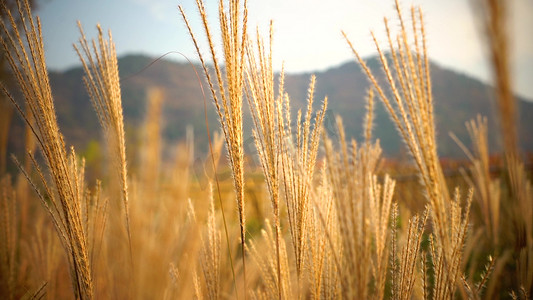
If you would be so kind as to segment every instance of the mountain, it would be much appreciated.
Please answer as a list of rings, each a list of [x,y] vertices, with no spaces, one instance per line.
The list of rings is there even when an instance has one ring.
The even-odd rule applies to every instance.
[[[129,143],[137,143],[139,139],[138,130],[142,125],[146,109],[146,92],[149,87],[157,86],[163,89],[165,96],[163,114],[163,135],[169,146],[185,136],[187,126],[193,126],[195,134],[197,151],[206,152],[206,135],[203,98],[199,82],[191,64],[160,60],[141,55],[130,55],[119,58],[119,65],[127,138]],[[496,151],[500,148],[497,127],[497,115],[492,88],[475,79],[431,63],[432,83],[435,107],[435,119],[438,137],[438,145],[440,154],[445,157],[462,155],[461,149],[451,140],[448,133],[453,132],[469,146],[468,136],[464,123],[479,114],[489,117],[490,150]],[[348,135],[360,139],[363,119],[365,112],[365,97],[368,87],[368,81],[356,62],[347,63],[322,71],[316,72],[315,107],[318,108],[327,94],[329,103],[325,126],[329,135],[335,135],[334,118],[336,114],[342,116]],[[100,141],[100,130],[97,119],[82,82],[83,71],[80,67],[61,72],[50,71],[50,78],[60,127],[68,144],[73,144],[82,154],[93,141]],[[379,138],[386,154],[396,156],[405,151],[396,131],[382,105],[376,96],[376,108],[374,124],[374,136]],[[286,89],[290,95],[293,110],[304,109],[311,73],[286,75]],[[527,128],[533,128],[533,103],[517,97],[519,106],[519,123],[522,130],[519,139],[523,150],[533,151],[533,136],[527,132]],[[208,89],[201,73],[201,68],[197,66],[207,97],[210,130],[215,130],[219,127]],[[245,117],[245,143],[252,149],[252,143],[249,117]],[[380,63],[375,56],[367,60],[368,65],[375,70],[375,74],[382,74],[379,70]],[[248,116],[249,112],[246,104],[243,112]],[[13,137],[15,144],[20,144],[20,139]],[[12,132],[20,134],[21,130],[15,128]]]
[[[464,123],[474,118],[478,114],[487,117],[489,122],[489,146],[492,152],[498,151],[501,147],[497,122],[498,112],[495,106],[494,92],[493,88],[472,77],[441,67],[435,63],[431,63],[432,88],[434,100],[434,107],[439,155],[447,157],[457,157],[462,156],[462,152],[453,140],[449,137],[449,133],[453,132],[469,147],[468,133]],[[321,72],[316,73],[316,98],[321,99],[328,95],[330,115],[341,115],[348,134],[359,140],[362,136],[362,124],[366,109],[365,99],[369,85],[368,81],[356,62],[348,62]],[[402,142],[383,105],[376,94],[375,100],[378,104],[376,108],[376,115],[374,123],[374,136],[380,138],[381,144],[387,155],[396,155],[405,150]],[[533,151],[533,136],[525,129],[533,127],[533,102],[517,97],[518,106],[520,131],[519,138],[523,150]],[[296,74],[287,77],[286,83],[289,94],[302,100],[305,95],[305,88],[311,74]],[[381,64],[376,56],[366,60],[367,65],[371,68],[376,75],[383,75],[380,69]]]

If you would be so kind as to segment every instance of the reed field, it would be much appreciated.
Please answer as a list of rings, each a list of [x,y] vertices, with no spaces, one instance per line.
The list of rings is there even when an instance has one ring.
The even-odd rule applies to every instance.
[[[139,146],[126,139],[117,59],[112,35],[98,27],[98,37],[86,37],[82,27],[95,24],[79,24],[80,38],[74,45],[84,70],[83,81],[100,125],[103,154],[99,180],[87,180],[85,159],[63,139],[49,79],[39,18],[34,16],[27,0],[18,0],[16,9],[8,9],[2,1],[1,45],[16,88],[1,82],[0,156],[17,164],[17,172],[0,172],[0,299],[500,299],[530,299],[533,288],[533,192],[530,173],[517,139],[516,108],[509,71],[508,40],[505,29],[505,0],[478,0],[487,48],[493,68],[500,132],[489,132],[485,115],[465,123],[471,140],[462,140],[450,134],[468,158],[468,163],[450,167],[456,176],[449,176],[438,156],[430,66],[423,10],[395,1],[397,13],[395,20],[384,19],[384,29],[388,38],[380,41],[372,34],[382,67],[379,74],[372,71],[358,53],[357,44],[370,41],[355,41],[343,33],[346,43],[370,81],[362,138],[346,136],[342,118],[336,117],[333,131],[323,129],[329,98],[315,99],[315,77],[311,75],[305,107],[297,107],[284,87],[284,73],[272,61],[273,24],[264,24],[268,34],[247,26],[247,1],[219,0],[219,10],[207,12],[203,0],[197,0],[197,11],[176,10],[197,50],[199,80],[205,76],[205,110],[215,110],[219,122],[208,124],[209,148],[196,150],[192,133],[174,148],[170,160],[162,160],[164,143],[161,133],[163,91],[155,87],[148,92],[146,112]],[[401,163],[383,157],[379,139],[373,137],[375,105],[384,105],[411,160]],[[10,118],[22,118],[25,123],[25,153],[9,153],[5,150]],[[251,117],[254,151],[245,151],[244,116]],[[488,147],[488,135],[499,136],[505,148],[497,154]],[[202,172],[193,169],[193,161],[201,154]],[[207,14],[218,14],[219,24],[209,24]],[[128,157],[128,147],[138,147],[139,157]],[[399,24],[399,34],[392,34],[391,24]],[[249,168],[249,160],[257,160],[259,168]]]

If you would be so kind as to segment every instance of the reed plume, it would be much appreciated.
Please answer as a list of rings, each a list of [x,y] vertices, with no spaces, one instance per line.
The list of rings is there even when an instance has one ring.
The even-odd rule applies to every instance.
[[[282,243],[280,213],[281,187],[286,200],[290,231],[293,243],[296,262],[296,268],[299,284],[308,250],[306,232],[311,229],[308,224],[311,211],[310,200],[312,192],[312,185],[323,121],[327,107],[327,97],[324,101],[322,108],[312,120],[312,109],[314,98],[315,77],[312,76],[308,91],[308,99],[306,116],[302,119],[302,112],[298,111],[296,136],[292,133],[289,95],[284,92],[284,73],[280,72],[278,87],[276,92],[274,71],[272,65],[272,22],[270,28],[269,44],[266,46],[258,31],[256,43],[248,43],[246,76],[248,81],[246,92],[254,126],[254,139],[270,198],[274,216],[274,234],[276,254],[277,282],[272,287],[278,291],[278,298],[287,297],[287,288],[283,286],[290,284],[290,278],[282,278],[288,273],[282,271],[282,257],[280,248]]]
[[[325,136],[325,152],[328,177],[333,193],[339,231],[342,253],[339,273],[342,289],[342,297],[351,298],[357,295],[367,299],[371,294],[369,287],[373,275],[379,275],[387,269],[383,262],[385,251],[388,247],[382,238],[388,239],[388,231],[384,237],[379,236],[387,226],[389,215],[380,217],[371,223],[372,218],[382,214],[377,203],[384,203],[378,199],[369,199],[375,196],[379,197],[375,190],[371,191],[374,182],[372,178],[376,171],[381,153],[381,149],[378,142],[360,145],[353,139],[347,143],[342,119],[337,117],[338,150],[329,137]],[[394,184],[388,183],[386,193],[388,202],[393,194]],[[375,237],[378,237],[380,245],[378,252],[374,252],[371,246]],[[383,227],[374,227],[375,222],[385,222]],[[372,113],[367,113],[367,122],[371,117]],[[385,205],[390,210],[390,203]],[[379,262],[371,260],[379,258]]]
[[[34,225],[35,233],[31,240],[31,243],[27,244],[27,253],[28,259],[33,267],[32,277],[32,281],[36,283],[42,283],[43,281],[47,284],[43,288],[42,293],[45,293],[47,298],[50,299],[57,298],[60,291],[57,282],[61,280],[60,276],[58,276],[61,263],[63,258],[60,239],[54,237],[57,235],[54,228],[50,226],[45,226],[50,222],[47,222],[46,215],[42,217],[38,217]]]
[[[374,235],[373,240],[375,245],[374,256],[372,266],[372,272],[375,283],[375,289],[374,294],[377,299],[382,299],[385,294],[385,288],[389,258],[389,254],[388,247],[390,239],[390,232],[389,227],[392,205],[392,199],[396,182],[386,174],[383,183],[379,183],[376,175],[372,176],[368,174],[368,181],[370,185],[368,198],[369,204],[370,219],[373,220],[371,232]]]
[[[306,263],[306,269],[308,270],[309,292],[312,299],[336,299],[341,297],[341,291],[339,271],[343,270],[338,260],[341,253],[341,247],[338,223],[337,212],[335,208],[335,201],[332,187],[329,181],[327,170],[327,163],[322,161],[323,165],[320,171],[320,184],[314,191],[312,198],[314,204],[309,222],[308,238],[309,242],[308,249],[308,257]]]
[[[38,169],[40,177],[45,188],[45,196],[32,184],[38,195],[51,217],[67,254],[73,287],[76,298],[89,299],[93,298],[93,288],[86,233],[84,229],[81,206],[83,201],[83,193],[80,189],[82,181],[77,171],[75,154],[73,150],[68,154],[58,126],[55,111],[44,55],[44,46],[42,38],[42,32],[39,18],[34,19],[31,14],[29,3],[25,0],[24,3],[17,2],[19,14],[26,21],[22,23],[22,29],[18,27],[8,10],[9,24],[1,21],[0,26],[4,33],[1,38],[1,44],[7,54],[8,61],[19,87],[30,110],[35,119],[35,125],[31,125],[28,115],[24,113],[13,97],[3,88],[4,92],[9,98],[36,136],[50,174],[56,195],[47,183],[44,174]],[[7,7],[3,4],[2,8],[7,11]]]
[[[434,294],[439,297],[443,295],[453,294],[462,256],[456,253],[461,253],[465,237],[458,234],[462,229],[466,230],[466,225],[469,215],[468,205],[472,196],[468,197],[466,213],[462,216],[457,214],[459,200],[451,201],[437,153],[436,139],[430,71],[430,66],[428,57],[423,15],[420,9],[411,8],[412,30],[412,41],[408,36],[408,26],[404,21],[398,0],[396,0],[396,10],[401,29],[399,34],[394,41],[389,30],[388,19],[384,20],[389,45],[390,59],[386,56],[373,33],[372,35],[392,97],[387,94],[365,62],[357,52],[345,34],[344,35],[353,52],[386,108],[393,122],[396,126],[410,153],[418,170],[419,176],[425,191],[425,196],[430,205],[430,210],[436,247],[433,258],[440,264],[438,272],[442,272],[442,277],[438,277],[437,290]]]
[[[272,65],[272,24],[271,22],[268,50],[258,32],[255,47],[249,40],[247,55],[246,76],[248,84],[246,86],[247,98],[254,125],[253,136],[269,194],[274,216],[274,222],[277,276],[277,283],[275,287],[278,292],[278,296],[280,300],[284,289],[282,283],[284,279],[281,275],[281,260],[280,245],[281,241],[280,200],[281,159],[281,154],[284,132],[282,131],[284,119],[283,108],[283,99],[285,95],[283,88],[283,70],[280,75],[278,95],[276,97],[274,73]]]
[[[477,118],[466,123],[467,128],[473,148],[471,152],[453,133],[451,136],[464,152],[472,164],[470,168],[470,174],[467,178],[471,186],[475,188],[474,200],[479,207],[480,215],[486,235],[491,244],[495,246],[499,244],[500,236],[500,218],[501,184],[499,179],[491,179],[488,140],[488,122],[486,117],[482,117],[478,115]]]
[[[246,255],[245,248],[246,232],[244,190],[244,160],[242,114],[243,93],[245,80],[244,75],[244,62],[247,39],[247,1],[245,0],[243,5],[237,0],[231,0],[227,11],[223,0],[219,0],[219,16],[225,66],[222,68],[217,57],[210,27],[208,23],[204,2],[200,0],[196,0],[197,6],[207,38],[216,76],[213,78],[199,48],[198,43],[183,9],[179,7],[180,11],[194,44],[206,76],[225,139],[231,167],[239,217],[244,284],[246,288],[246,265],[245,261]]]
[[[83,80],[93,106],[98,116],[99,122],[103,129],[109,149],[121,187],[121,196],[124,207],[125,219],[125,225],[127,233],[130,253],[130,261],[133,262],[129,211],[128,180],[123,116],[119,73],[115,47],[112,38],[111,31],[108,32],[108,39],[104,38],[103,31],[99,24],[97,25],[98,33],[98,43],[93,39],[90,45],[83,31],[82,24],[78,22],[80,33],[79,45],[74,44],[74,47],[82,63],[85,73]]]
[[[296,270],[299,282],[302,276],[307,248],[307,233],[311,207],[311,197],[315,168],[322,129],[328,101],[326,96],[321,108],[312,119],[313,110],[314,94],[316,78],[311,75],[307,98],[307,110],[304,117],[300,109],[297,114],[296,133],[291,127],[290,99],[287,94],[283,100],[283,111],[278,111],[278,118],[285,114],[284,121],[280,123],[282,136],[281,153],[282,187],[286,201],[288,222],[294,250]]]
[[[486,286],[487,282],[494,270],[495,260],[489,255],[488,262],[485,266],[484,270],[481,274],[479,281],[473,285],[467,282],[465,275],[460,279],[462,280],[468,295],[469,299],[482,299],[481,293]]]
[[[391,295],[393,299],[412,299],[415,284],[417,280],[421,280],[416,276],[419,274],[416,270],[421,254],[421,245],[425,227],[429,213],[427,208],[422,216],[416,215],[409,219],[406,241],[401,249],[397,254],[396,235],[397,230],[396,225],[398,212],[397,204],[393,209],[394,211],[393,216],[393,232],[392,269],[392,280]],[[422,271],[426,272],[425,253],[422,253]],[[426,285],[426,279],[422,277],[424,292],[429,288]],[[424,299],[428,299],[429,293],[425,293]]]

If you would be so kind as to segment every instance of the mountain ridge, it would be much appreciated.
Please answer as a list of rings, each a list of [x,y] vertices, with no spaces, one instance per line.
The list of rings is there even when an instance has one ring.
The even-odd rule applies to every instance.
[[[158,86],[164,91],[165,97],[164,103],[162,133],[167,145],[172,145],[185,136],[186,126],[193,126],[196,137],[196,149],[202,152],[207,150],[203,98],[199,83],[191,64],[162,59],[158,60],[142,54],[129,54],[118,59],[121,84],[124,114],[129,143],[138,143],[140,138],[136,130],[142,126],[146,104],[146,92],[148,88]],[[464,123],[479,114],[487,116],[489,120],[490,149],[493,153],[499,150],[497,119],[497,112],[493,104],[493,92],[491,87],[474,78],[440,66],[431,62],[432,84],[435,107],[435,119],[437,131],[437,139],[440,155],[447,157],[463,157],[461,149],[448,137],[448,132],[454,132],[467,146],[470,144]],[[334,117],[338,114],[342,117],[348,137],[361,138],[361,126],[365,112],[365,96],[369,87],[368,81],[355,61],[345,63],[320,71],[285,75],[285,87],[290,96],[295,119],[297,109],[305,110],[309,80],[312,73],[316,75],[315,104],[317,108],[327,94],[329,106],[324,126],[328,135],[335,135]],[[55,101],[59,124],[67,142],[83,152],[91,141],[99,141],[101,136],[96,115],[93,110],[82,81],[83,72],[81,66],[62,71],[50,71],[50,80]],[[375,137],[379,138],[387,156],[396,156],[406,151],[380,100],[376,97],[374,128]],[[519,138],[523,151],[533,151],[533,137],[524,132],[526,128],[533,128],[533,103],[517,96],[519,107],[519,124],[522,129]],[[213,105],[208,104],[208,113],[211,130],[218,130],[218,123]],[[379,79],[382,73],[378,69],[380,64],[376,56],[365,59]],[[245,106],[245,138],[251,138],[249,112]],[[208,93],[207,85],[201,73],[201,68],[196,66],[201,78],[208,102],[212,102]]]

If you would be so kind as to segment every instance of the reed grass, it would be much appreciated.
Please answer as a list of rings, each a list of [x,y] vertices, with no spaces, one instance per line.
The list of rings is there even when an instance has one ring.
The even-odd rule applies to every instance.
[[[12,15],[8,11],[9,25],[2,20],[0,25],[4,34],[1,39],[1,43],[6,53],[9,64],[25,100],[35,119],[35,126],[32,126],[27,116],[9,93],[4,88],[4,92],[10,99],[32,130],[38,139],[38,143],[45,159],[57,196],[48,186],[43,174],[39,171],[42,181],[46,188],[46,199],[37,191],[42,203],[46,206],[60,237],[68,257],[73,288],[77,297],[83,299],[91,299],[93,295],[93,289],[87,243],[87,237],[84,231],[81,207],[83,200],[83,191],[79,189],[82,185],[83,179],[78,176],[74,151],[68,154],[57,124],[54,105],[45,61],[41,27],[39,18],[33,19],[29,5],[26,0],[23,4],[17,1],[20,17],[27,21],[22,23],[22,29],[17,26]],[[49,200],[53,206],[47,205]],[[2,9],[7,10],[4,4]]]
[[[208,41],[211,57],[216,75],[216,79],[213,79],[198,46],[196,38],[182,7],[178,7],[194,43],[210,88],[211,95],[213,99],[225,139],[231,167],[239,216],[243,274],[243,278],[246,288],[246,265],[245,261],[246,255],[245,249],[246,231],[244,194],[244,160],[242,114],[243,93],[245,80],[244,75],[244,63],[247,34],[247,4],[246,0],[243,5],[237,0],[229,1],[228,7],[229,11],[226,10],[223,0],[219,1],[219,9],[218,13],[220,24],[220,28],[223,45],[223,53],[225,66],[223,71],[216,54],[211,31],[207,18],[205,6],[202,0],[197,0],[196,3]]]
[[[211,182],[209,187],[210,193],[209,197],[210,199],[207,226],[207,231],[203,239],[203,243],[201,259],[201,268],[207,292],[206,294],[208,299],[219,299],[221,294],[220,287],[220,250],[221,236],[220,232],[217,228],[217,225],[212,188],[213,189]]]
[[[7,169],[7,150],[9,138],[9,134],[13,112],[13,109],[7,98],[2,95],[0,98],[0,174],[4,174]]]
[[[296,133],[291,127],[290,100],[288,96],[285,97],[284,106],[285,121],[281,129],[284,141],[281,148],[281,168],[283,176],[283,189],[286,201],[288,223],[294,251],[297,275],[299,283],[304,269],[305,258],[308,247],[308,238],[307,234],[311,209],[312,188],[320,138],[322,134],[322,125],[327,107],[327,97],[325,98],[321,108],[312,121],[313,104],[314,100],[315,77],[311,75],[307,99],[307,110],[304,117],[300,109],[297,114]]]
[[[285,90],[285,73],[275,74],[272,60],[273,26],[271,22],[268,41],[257,32],[255,40],[247,36],[247,1],[219,1],[219,14],[223,59],[218,57],[204,2],[197,0],[196,4],[207,40],[212,69],[200,50],[198,42],[183,9],[179,10],[199,55],[223,133],[215,135],[210,152],[196,172],[193,130],[187,129],[187,139],[176,146],[170,163],[162,156],[163,92],[155,87],[147,92],[146,136],[140,140],[139,149],[127,149],[144,153],[127,164],[125,135],[116,53],[110,33],[107,39],[99,26],[97,40],[87,41],[80,24],[81,39],[75,47],[85,71],[84,82],[103,130],[105,150],[117,175],[90,186],[85,179],[85,163],[72,148],[68,151],[58,126],[44,56],[39,18],[33,19],[27,0],[16,7],[25,22],[17,23],[12,15],[0,23],[1,43],[25,101],[21,106],[3,85],[1,89],[24,120],[38,147],[36,155],[32,141],[27,138],[28,161],[24,165],[13,159],[36,195],[25,193],[26,185],[12,182],[4,172],[0,173],[0,293],[8,298],[115,298],[214,299],[239,298],[239,294],[256,299],[473,299],[507,297],[529,299],[533,282],[533,231],[532,184],[511,134],[516,134],[509,88],[506,48],[490,44],[496,71],[504,78],[497,81],[501,107],[502,134],[511,133],[510,145],[505,150],[505,174],[498,177],[490,171],[487,119],[479,117],[467,123],[472,150],[454,137],[470,161],[463,179],[445,180],[437,152],[430,68],[422,10],[411,8],[408,23],[397,0],[396,8],[401,32],[393,38],[386,18],[388,54],[373,35],[385,77],[375,76],[344,35],[370,82],[361,141],[346,136],[342,120],[338,116],[334,135],[323,128],[329,98],[319,105],[315,103],[316,78],[311,76],[305,107],[292,116],[297,107]],[[420,182],[409,193],[413,204],[425,199],[426,207],[417,207],[399,197],[408,190],[392,174],[403,171],[384,168],[380,141],[373,137],[376,96],[383,103],[411,155]],[[248,102],[262,177],[245,167],[243,116],[243,100]],[[504,3],[486,0],[490,35],[501,35],[503,30],[499,7]],[[237,208],[226,215],[222,209],[236,199]],[[220,170],[231,172],[231,180],[220,180]],[[221,220],[229,248],[222,247]],[[229,167],[220,157],[225,143]],[[39,198],[44,209],[35,208],[34,198]],[[218,198],[216,203],[212,187],[216,181]],[[232,252],[243,259],[234,265]],[[488,39],[507,44],[501,36]],[[246,182],[245,172],[254,178]],[[40,166],[41,155],[46,168]]]
[[[258,268],[261,276],[262,286],[261,292],[263,293],[261,298],[270,299],[282,298],[283,299],[289,299],[294,296],[294,293],[290,278],[290,274],[289,257],[284,239],[276,240],[275,235],[275,228],[266,219],[264,228],[261,232],[261,239],[250,242],[250,253]]]
[[[341,297],[341,292],[340,277],[338,273],[341,269],[339,260],[341,244],[339,235],[333,190],[329,182],[326,163],[325,162],[320,171],[320,184],[314,196],[313,203],[312,216],[309,220],[309,230],[308,234],[309,238],[308,255],[306,263],[306,268],[309,273],[308,277],[309,293],[313,299],[335,299]]]
[[[507,20],[508,8],[504,1],[496,0],[488,0],[484,1],[478,1],[482,21],[489,50],[490,59],[492,64],[497,98],[496,96],[499,115],[504,149],[507,155],[517,155],[517,136],[516,115],[517,105],[513,95],[511,81],[509,58],[509,48],[507,28]]]
[[[489,256],[488,262],[485,266],[485,269],[481,275],[479,282],[478,282],[473,286],[467,282],[466,278],[463,275],[462,279],[463,283],[464,284],[468,294],[469,299],[481,299],[481,291],[485,288],[487,281],[494,270],[494,268],[495,260],[491,257]]]
[[[359,295],[366,297],[370,297],[369,285],[372,275],[372,267],[371,263],[372,249],[371,245],[373,236],[370,209],[369,200],[371,183],[369,180],[376,170],[381,150],[379,143],[363,145],[361,148],[353,138],[348,145],[341,118],[337,118],[337,125],[339,145],[339,149],[335,149],[332,141],[326,137],[325,142],[325,148],[328,176],[333,192],[337,214],[342,253],[342,257],[340,274],[342,289],[342,297],[349,298]]]
[[[258,32],[256,46],[258,53],[255,57],[251,42],[249,42],[247,51],[248,63],[245,70],[248,83],[246,86],[247,98],[255,128],[253,132],[254,139],[273,208],[277,274],[277,284],[275,288],[278,292],[278,298],[281,299],[283,289],[281,271],[281,260],[280,245],[281,241],[280,204],[280,163],[283,134],[282,130],[283,124],[282,104],[284,95],[283,86],[283,71],[280,76],[279,91],[277,96],[275,95],[274,74],[272,63],[272,35],[273,29],[271,23],[270,27],[269,50],[265,49],[265,45]]]
[[[161,116],[164,102],[164,96],[163,91],[159,88],[153,87],[148,90],[147,101],[146,118],[144,128],[145,150],[141,153],[143,162],[141,167],[144,171],[141,180],[149,189],[156,189],[161,167],[162,142],[161,131]]]
[[[472,164],[470,168],[470,175],[466,175],[472,187],[475,187],[475,193],[474,197],[479,207],[483,224],[488,238],[494,246],[499,245],[501,186],[499,180],[491,178],[490,170],[488,140],[488,128],[487,117],[483,118],[478,115],[476,119],[466,123],[466,125],[473,147],[472,153],[453,133],[451,136],[463,150]]]
[[[533,186],[526,173],[520,151],[518,147],[517,138],[519,129],[516,123],[517,117],[517,103],[512,91],[512,78],[510,70],[509,39],[507,28],[509,3],[498,0],[487,0],[478,2],[480,10],[480,18],[484,26],[486,39],[493,71],[495,86],[496,100],[498,109],[502,142],[504,150],[505,166],[507,170],[505,178],[509,189],[507,197],[512,207],[507,216],[502,217],[503,220],[512,220],[510,224],[502,225],[512,229],[516,233],[513,237],[515,247],[514,256],[517,266],[516,275],[518,279],[518,285],[514,288],[522,297],[528,298],[533,290],[533,271],[531,262],[533,257],[533,230],[531,218],[533,218],[533,209],[531,203],[533,195],[531,191]]]
[[[426,209],[422,216],[416,215],[409,219],[406,241],[400,251],[396,250],[398,246],[396,245],[397,241],[396,234],[397,233],[396,224],[394,224],[393,235],[392,258],[392,283],[391,294],[392,298],[405,299],[411,299],[413,295],[415,285],[417,281],[422,281],[424,295],[423,298],[428,300],[428,287],[426,286],[427,280],[424,275],[420,279],[418,276],[419,274],[415,271],[420,260],[422,263],[422,273],[426,272],[425,253],[421,253],[421,244],[428,216],[428,209]],[[396,204],[393,208],[393,222],[397,222],[398,210]]]
[[[464,216],[456,213],[461,210],[459,204],[459,194],[456,190],[453,202],[450,197],[438,158],[435,131],[429,60],[427,50],[423,15],[420,9],[411,8],[411,41],[408,35],[408,26],[404,21],[400,4],[396,0],[396,10],[400,25],[400,32],[395,40],[391,35],[387,18],[384,19],[390,54],[390,58],[387,58],[374,34],[372,36],[382,64],[382,69],[386,77],[388,87],[392,96],[389,96],[345,35],[347,41],[369,79],[372,86],[377,90],[378,94],[405,143],[417,167],[427,200],[430,205],[432,225],[434,229],[433,240],[435,246],[431,252],[436,273],[436,280],[433,294],[435,298],[448,297],[454,294],[458,272],[461,266],[462,251],[465,240],[465,236],[469,217],[469,204],[472,196],[467,197],[467,205]]]
[[[2,266],[0,272],[0,284],[0,290],[7,298],[12,299],[16,298],[17,281],[16,280],[18,263],[16,254],[19,250],[19,245],[20,241],[18,236],[19,232],[17,231],[18,223],[16,211],[17,207],[16,201],[17,201],[16,195],[11,185],[11,179],[7,176],[0,179],[0,205],[2,213],[0,215],[0,222],[2,229],[0,232],[0,259],[2,262]]]
[[[60,264],[63,259],[61,243],[54,228],[47,221],[46,215],[41,215],[32,225],[35,234],[30,241],[23,244],[22,250],[28,258],[34,270],[33,275],[31,280],[38,285],[32,284],[35,288],[34,290],[37,291],[41,284],[46,283],[42,292],[48,299],[53,298],[57,298],[61,293],[61,289],[68,288],[68,281],[66,286],[58,284],[61,279],[59,275]]]
[[[103,31],[101,27],[97,24],[98,34],[98,43],[93,39],[90,45],[83,31],[82,24],[78,22],[80,33],[79,45],[74,44],[74,48],[79,57],[84,69],[85,75],[83,80],[93,106],[98,116],[99,122],[103,129],[109,149],[113,163],[115,167],[121,188],[121,196],[124,207],[125,223],[127,234],[130,253],[130,261],[133,262],[129,211],[128,180],[124,126],[119,74],[115,48],[110,31],[108,33],[109,37],[108,41],[104,38]]]

